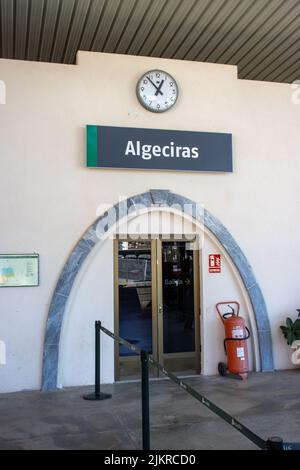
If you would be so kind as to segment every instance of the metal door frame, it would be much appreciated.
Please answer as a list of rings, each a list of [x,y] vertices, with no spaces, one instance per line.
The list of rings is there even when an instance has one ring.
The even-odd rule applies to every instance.
[[[186,237],[182,235],[170,235],[166,237],[163,234],[159,235],[139,235],[137,241],[144,242],[151,241],[151,266],[152,292],[152,345],[153,357],[157,360],[161,360],[168,355],[163,353],[163,313],[159,308],[159,300],[162,300],[162,242],[189,242],[198,243],[198,238],[197,234],[191,240],[188,235]],[[193,263],[194,298],[195,344],[195,353],[171,353],[169,356],[181,358],[188,355],[195,354],[196,365],[195,374],[200,374],[201,370],[201,325],[200,318],[201,312],[200,308],[201,296],[200,267],[200,257],[201,253],[199,247],[194,250]],[[119,336],[119,285],[118,276],[119,272],[118,265],[118,242],[121,240],[130,240],[130,235],[122,235],[118,234],[114,240],[113,253],[114,275],[114,332]],[[119,344],[115,342],[114,358],[115,360],[115,382],[120,380]],[[122,358],[123,361],[128,363],[137,361],[131,356],[126,358]]]

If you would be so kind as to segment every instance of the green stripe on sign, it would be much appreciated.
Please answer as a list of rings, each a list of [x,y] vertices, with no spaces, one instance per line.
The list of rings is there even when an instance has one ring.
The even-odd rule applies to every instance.
[[[98,165],[98,141],[97,126],[93,125],[88,125],[86,126],[87,146],[87,167],[97,167]]]

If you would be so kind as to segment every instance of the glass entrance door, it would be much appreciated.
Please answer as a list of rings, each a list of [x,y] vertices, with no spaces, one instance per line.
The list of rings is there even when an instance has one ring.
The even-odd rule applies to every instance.
[[[155,241],[148,240],[142,241],[120,240],[117,243],[117,260],[115,252],[115,260],[117,265],[115,269],[117,285],[115,300],[117,315],[115,327],[118,335],[129,342],[157,357],[157,330],[156,299],[156,271],[155,267],[156,253],[156,245]],[[115,358],[117,366],[116,375],[116,379],[125,378],[139,375],[140,362],[140,358],[125,347],[116,345],[116,353]]]
[[[199,283],[199,253],[192,242],[171,240],[167,241],[159,240],[131,241],[133,240],[116,240],[115,249],[115,308],[116,312],[115,331],[121,337],[140,348],[148,351],[157,360],[170,369],[186,375],[200,372],[200,356]],[[140,358],[123,346],[116,345],[116,380],[131,378],[139,378],[140,364]],[[152,376],[158,376],[157,368],[152,368],[150,372]]]
[[[194,243],[183,241],[159,241],[158,246],[158,303],[159,355],[160,362],[172,370],[186,374],[200,373],[199,340],[199,292],[199,288],[197,255],[199,251],[195,251]]]

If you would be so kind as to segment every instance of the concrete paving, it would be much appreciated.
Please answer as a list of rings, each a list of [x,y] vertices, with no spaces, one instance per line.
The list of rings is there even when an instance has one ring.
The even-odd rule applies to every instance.
[[[103,390],[112,393],[113,398],[102,402],[84,401],[81,396],[92,391],[92,387],[75,387],[52,392],[29,391],[0,395],[0,449],[141,449],[141,408],[139,383],[119,383],[103,386]],[[300,369],[270,373],[252,373],[247,381],[218,377],[198,377],[186,379],[187,382],[263,438],[276,435],[280,436],[286,441],[300,442]],[[150,383],[151,411],[151,449],[181,449],[185,450],[210,449],[256,449],[255,445],[177,386],[168,380],[155,380]]]

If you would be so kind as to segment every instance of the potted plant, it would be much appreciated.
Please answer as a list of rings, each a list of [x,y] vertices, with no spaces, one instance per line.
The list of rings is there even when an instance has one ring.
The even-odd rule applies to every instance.
[[[294,322],[289,316],[286,320],[286,325],[281,325],[280,328],[288,344],[291,348],[295,350],[292,354],[291,359],[294,365],[300,366],[300,309],[297,309],[298,317]]]

